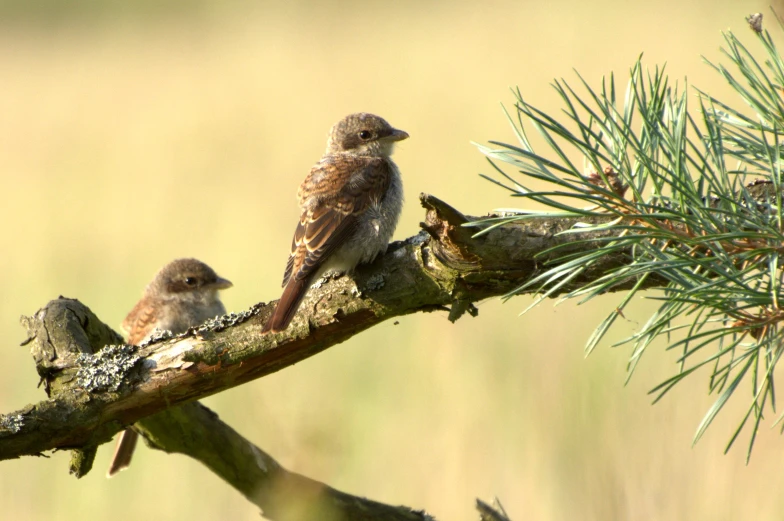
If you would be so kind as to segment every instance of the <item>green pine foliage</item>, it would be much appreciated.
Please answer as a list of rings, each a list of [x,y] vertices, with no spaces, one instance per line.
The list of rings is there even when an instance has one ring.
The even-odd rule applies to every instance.
[[[728,451],[745,427],[750,427],[748,458],[765,411],[776,412],[774,370],[782,354],[783,339],[781,295],[784,243],[781,210],[782,136],[784,132],[784,63],[767,31],[755,31],[765,61],[762,65],[732,32],[724,33],[729,68],[705,61],[727,80],[748,108],[736,109],[704,92],[672,85],[662,67],[647,71],[639,58],[633,66],[624,92],[618,91],[613,74],[595,89],[579,76],[579,89],[560,79],[553,85],[563,102],[563,111],[557,118],[533,106],[516,90],[514,112],[505,111],[517,139],[514,144],[491,141],[489,145],[477,145],[495,171],[487,179],[517,196],[545,205],[546,211],[515,210],[482,222],[483,231],[506,222],[539,217],[605,217],[603,225],[584,223],[568,231],[579,242],[581,232],[610,227],[618,233],[604,240],[602,249],[562,255],[533,279],[507,296],[535,288],[539,293],[534,305],[547,297],[563,293],[563,288],[606,254],[626,255],[627,264],[560,296],[585,302],[630,279],[638,282],[597,327],[585,346],[590,354],[650,276],[662,277],[668,282],[663,289],[645,291],[644,297],[658,300],[661,304],[640,330],[620,343],[632,345],[629,376],[655,338],[665,337],[669,349],[680,352],[678,372],[651,391],[657,401],[685,377],[706,366],[710,371],[709,390],[718,396],[697,429],[695,443],[739,387],[750,386],[751,404],[728,443]],[[529,137],[531,130],[545,142],[544,151],[536,151]],[[546,191],[528,188],[531,179],[545,183]]]

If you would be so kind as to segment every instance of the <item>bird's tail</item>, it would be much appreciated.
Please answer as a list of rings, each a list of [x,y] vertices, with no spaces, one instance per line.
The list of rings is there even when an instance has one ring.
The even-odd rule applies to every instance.
[[[113,458],[107,473],[107,477],[111,477],[129,466],[139,437],[138,433],[130,429],[126,429],[120,436],[118,440]]]
[[[288,327],[306,294],[310,285],[311,277],[301,280],[297,280],[292,276],[285,287],[281,297],[272,315],[262,329],[262,333],[270,332],[275,333],[283,331]]]

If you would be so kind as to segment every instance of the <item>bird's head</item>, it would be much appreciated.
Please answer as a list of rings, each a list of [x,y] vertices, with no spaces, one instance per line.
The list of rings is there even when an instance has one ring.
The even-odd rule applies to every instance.
[[[148,289],[156,291],[161,296],[176,297],[184,300],[209,303],[219,300],[218,291],[233,286],[230,281],[218,276],[213,269],[201,261],[194,259],[177,259],[164,266],[158,273]]]
[[[358,155],[381,157],[387,157],[392,154],[395,143],[409,137],[408,133],[394,128],[381,117],[367,113],[356,113],[347,116],[331,128],[327,146],[327,154],[350,153]]]

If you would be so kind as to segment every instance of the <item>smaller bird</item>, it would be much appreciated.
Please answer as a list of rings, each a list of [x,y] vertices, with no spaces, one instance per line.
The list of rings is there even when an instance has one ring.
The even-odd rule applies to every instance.
[[[351,272],[358,264],[372,262],[378,254],[385,252],[396,227],[403,206],[403,190],[400,172],[390,157],[396,143],[409,137],[406,132],[394,128],[381,117],[366,113],[355,113],[347,116],[331,128],[325,153],[299,187],[298,197],[301,213],[299,222],[295,230],[290,254],[283,279],[283,293],[272,315],[261,332],[280,332],[287,328],[312,284],[324,274]]]
[[[217,292],[233,286],[229,280],[219,277],[213,269],[199,260],[188,258],[174,260],[162,268],[146,288],[142,297],[123,321],[122,328],[127,334],[129,344],[138,345],[147,339],[157,330],[168,330],[175,334],[183,333],[192,327],[198,326],[209,319],[227,313]],[[131,429],[126,429],[119,437],[112,462],[106,476],[111,477],[118,472],[128,467],[138,440],[138,433]]]

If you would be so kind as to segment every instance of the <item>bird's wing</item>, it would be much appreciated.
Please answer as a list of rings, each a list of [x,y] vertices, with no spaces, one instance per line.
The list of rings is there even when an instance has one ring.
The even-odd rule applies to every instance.
[[[390,184],[392,173],[389,162],[381,158],[349,156],[333,156],[324,159],[314,167],[300,188],[299,197],[303,211],[293,237],[291,255],[288,261],[283,282],[284,287],[292,277],[299,282],[311,277],[328,257],[351,236],[363,214],[382,199]]]
[[[124,320],[121,327],[126,332],[128,341],[131,344],[138,345],[154,330],[155,326],[158,321],[158,317],[155,311],[156,306],[151,306],[148,300],[143,298],[134,307]]]

